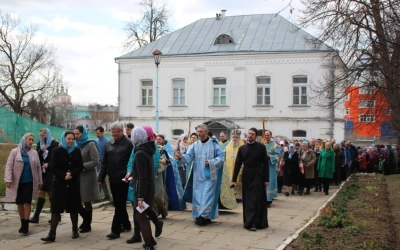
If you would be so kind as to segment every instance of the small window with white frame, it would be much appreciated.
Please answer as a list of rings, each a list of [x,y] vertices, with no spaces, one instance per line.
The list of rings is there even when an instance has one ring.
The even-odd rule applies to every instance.
[[[173,105],[176,106],[184,106],[185,104],[185,79],[174,79],[172,80],[173,90]]]
[[[347,108],[345,110],[345,115],[349,115],[350,114],[350,110],[351,109]]]
[[[293,105],[306,105],[308,104],[307,89],[308,80],[307,76],[293,76]]]
[[[346,92],[344,100],[347,101],[351,100],[350,99],[350,95],[351,94],[347,93]]]
[[[257,82],[257,105],[270,105],[271,103],[271,97],[270,93],[271,85],[271,78],[268,76],[261,76],[256,78]]]
[[[152,106],[153,104],[153,81],[151,80],[141,80],[141,83],[142,101],[141,105],[146,106]]]
[[[213,105],[227,105],[227,104],[226,97],[227,99],[226,92],[226,78],[213,78]]]
[[[374,94],[375,90],[375,87],[373,86],[362,86],[360,87],[359,88],[359,94]]]
[[[369,114],[361,114],[363,115],[359,115],[359,122],[374,122],[375,120],[375,115]]]
[[[392,109],[389,108],[385,109],[386,116],[391,116],[391,110]]]
[[[360,100],[359,103],[359,108],[374,108],[375,104],[374,106],[374,100]]]

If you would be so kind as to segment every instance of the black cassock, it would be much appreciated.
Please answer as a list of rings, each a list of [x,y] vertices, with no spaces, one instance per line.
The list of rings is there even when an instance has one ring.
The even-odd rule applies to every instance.
[[[242,191],[243,213],[244,228],[250,228],[254,226],[258,229],[267,228],[268,226],[268,209],[266,195],[265,182],[269,182],[269,175],[268,158],[265,146],[258,142],[253,142],[255,143],[242,145],[239,149],[237,154],[232,182],[236,182],[242,163],[244,164],[242,175]]]

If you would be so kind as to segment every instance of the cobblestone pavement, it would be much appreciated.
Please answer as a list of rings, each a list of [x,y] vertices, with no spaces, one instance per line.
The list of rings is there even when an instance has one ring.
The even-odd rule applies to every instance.
[[[272,203],[272,208],[268,210],[269,228],[252,232],[244,229],[242,225],[242,208],[240,203],[238,209],[231,211],[221,210],[219,218],[209,225],[204,227],[197,226],[191,217],[191,210],[179,211],[170,211],[166,219],[163,219],[164,223],[163,233],[157,240],[156,249],[193,250],[210,250],[219,249],[230,250],[257,249],[277,249],[287,238],[291,236],[307,222],[338,188],[338,186],[332,186],[328,196],[321,192],[313,192],[308,196],[301,196],[297,195],[286,197],[283,193]],[[141,243],[127,245],[125,241],[132,236],[133,231],[122,233],[120,239],[109,240],[105,237],[110,231],[113,214],[113,206],[106,206],[94,210],[92,232],[81,234],[79,239],[71,239],[71,225],[68,214],[63,214],[61,223],[57,230],[56,242],[50,243],[44,243],[39,239],[47,235],[49,228],[48,222],[50,214],[42,213],[39,224],[30,224],[30,232],[29,236],[23,236],[18,233],[20,223],[17,211],[0,211],[0,246],[1,250],[24,249],[77,249],[81,250],[88,249],[143,249]],[[132,219],[133,208],[127,204],[127,209]],[[154,234],[154,225],[152,229]]]

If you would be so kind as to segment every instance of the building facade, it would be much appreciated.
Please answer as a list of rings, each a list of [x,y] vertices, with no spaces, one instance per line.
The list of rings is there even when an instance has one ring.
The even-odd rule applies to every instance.
[[[239,129],[245,132],[252,126],[262,130],[264,118],[265,129],[270,129],[275,137],[300,138],[334,138],[341,140],[344,136],[343,109],[325,110],[314,104],[312,86],[324,80],[327,70],[321,66],[325,63],[324,55],[331,49],[323,44],[316,48],[306,42],[310,35],[295,26],[281,16],[269,15],[225,16],[227,17],[201,19],[128,54],[116,58],[119,68],[119,120],[125,123],[132,122],[136,125],[149,125],[155,128],[155,119],[157,95],[157,75],[152,52],[158,49],[163,53],[158,72],[159,132],[170,138],[176,138],[183,133],[194,132],[197,125],[205,122],[215,134],[223,130],[228,132],[233,129]]]

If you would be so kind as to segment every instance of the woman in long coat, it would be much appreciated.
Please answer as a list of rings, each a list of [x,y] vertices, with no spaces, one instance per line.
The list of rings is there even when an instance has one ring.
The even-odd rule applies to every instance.
[[[83,164],[84,168],[81,174],[80,179],[80,188],[81,200],[84,204],[85,207],[80,206],[79,213],[83,219],[83,223],[79,227],[81,233],[91,232],[91,226],[93,211],[92,202],[100,200],[100,196],[99,191],[97,180],[97,168],[99,161],[99,156],[97,146],[95,141],[89,140],[88,135],[87,129],[82,126],[77,126],[74,130],[75,138],[78,146],[81,150],[83,160]]]
[[[39,157],[36,151],[31,149],[34,139],[33,134],[27,133],[22,138],[18,147],[12,150],[9,156],[6,164],[4,180],[6,185],[6,198],[12,200],[16,201],[21,223],[20,233],[27,235],[29,231],[29,218],[31,211],[31,205],[32,199],[35,199],[42,184],[42,172]]]
[[[283,157],[281,160],[281,165],[283,166],[284,170],[284,183],[286,194],[284,195],[289,196],[290,187],[292,187],[292,189],[291,194],[294,195],[294,191],[299,180],[300,172],[300,166],[301,162],[299,159],[299,155],[295,148],[294,144],[290,144],[289,149],[289,151],[285,152]]]
[[[335,172],[335,153],[331,146],[331,144],[327,142],[325,145],[325,149],[322,150],[319,157],[318,164],[317,169],[318,167],[319,178],[321,179],[323,186],[323,190],[325,193],[325,195],[329,195],[329,186],[331,181],[333,177],[333,173]]]
[[[155,195],[153,155],[156,149],[154,141],[148,140],[147,132],[141,127],[135,127],[132,133],[132,139],[135,149],[135,157],[133,162],[132,173],[126,176],[128,177],[132,175],[135,188],[134,193],[135,191],[134,198],[135,199],[134,206],[135,208],[139,208],[144,210],[151,209],[154,203]],[[144,211],[140,212],[136,209],[134,209],[134,219],[139,225],[141,233],[145,242],[144,249],[153,250],[156,243],[152,237],[151,228],[150,223]],[[145,207],[147,203],[148,207]]]
[[[302,148],[300,152],[300,156],[303,166],[304,170],[305,184],[306,191],[303,195],[310,195],[310,192],[311,186],[314,181],[314,166],[317,158],[314,152],[310,147],[309,149],[309,145],[307,141],[302,142]],[[303,192],[303,190],[300,191]]]
[[[61,213],[65,211],[70,214],[72,225],[72,238],[74,239],[79,237],[77,222],[78,224],[78,212],[81,205],[80,190],[80,175],[83,170],[83,161],[80,149],[76,147],[75,137],[73,131],[66,131],[61,136],[61,147],[54,149],[51,161],[53,169],[53,182],[51,196],[52,196],[51,211],[51,228],[47,237],[41,239],[42,241],[51,242],[55,241],[57,227],[61,217]]]
[[[40,136],[40,140],[37,144],[36,150],[38,153],[40,161],[40,165],[41,165],[43,169],[42,174],[43,185],[41,187],[39,191],[36,208],[34,215],[30,219],[29,223],[39,223],[39,217],[43,207],[45,203],[45,197],[46,192],[51,202],[51,190],[53,174],[51,164],[51,158],[53,149],[59,146],[59,143],[52,137],[49,128],[44,128],[39,131]]]

